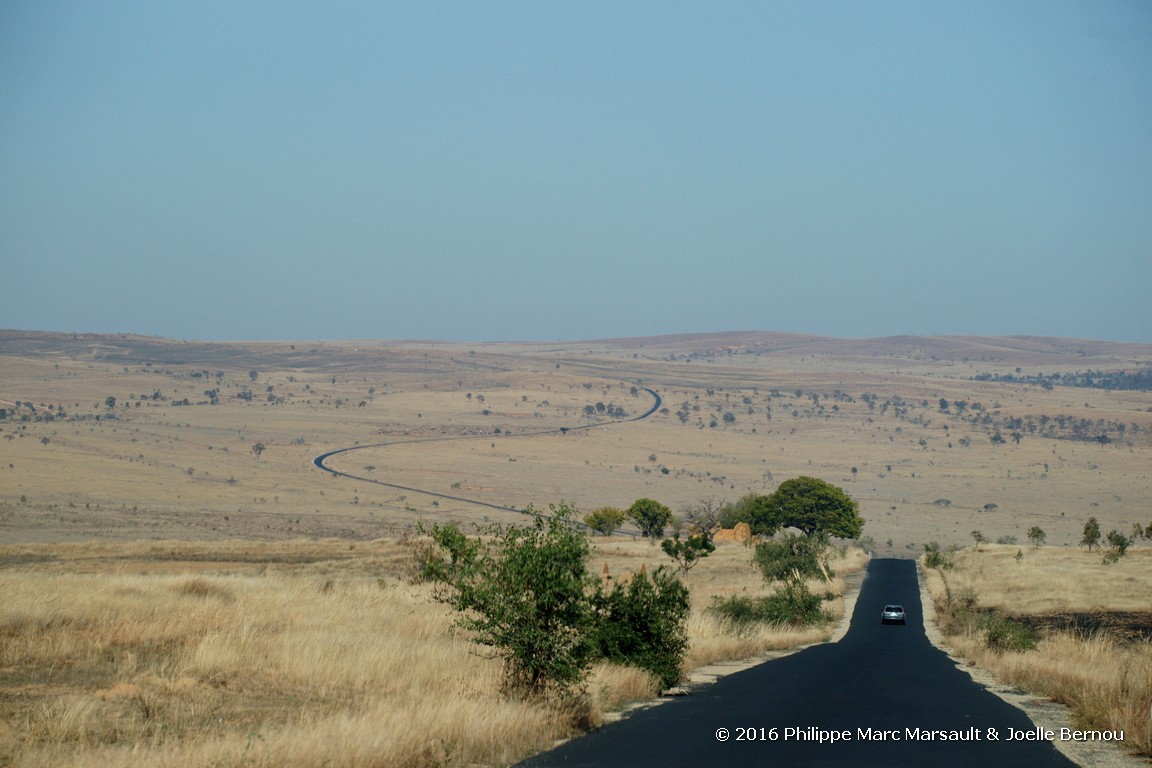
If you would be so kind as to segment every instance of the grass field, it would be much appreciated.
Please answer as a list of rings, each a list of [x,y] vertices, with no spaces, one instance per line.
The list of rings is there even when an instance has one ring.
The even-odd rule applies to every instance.
[[[1076,545],[1084,519],[1094,514],[1105,530],[1149,523],[1145,502],[1152,479],[1152,393],[975,381],[972,377],[1134,368],[1152,362],[1152,347],[1058,340],[908,339],[848,342],[766,334],[537,345],[479,345],[354,343],[202,344],[124,337],[74,337],[0,332],[0,533],[7,542],[153,538],[279,539],[305,537],[373,538],[401,532],[417,519],[517,519],[514,514],[375,484],[373,480],[516,508],[565,500],[585,509],[652,496],[677,509],[706,497],[733,500],[749,491],[766,492],[786,478],[807,473],[841,485],[858,500],[877,553],[913,557],[925,541],[965,544],[972,530],[1024,540],[1030,526],[1044,527],[1050,545]],[[604,422],[595,405],[618,406],[634,417],[651,406],[651,397],[638,387],[651,387],[663,396],[663,409],[648,420],[538,436],[528,433]],[[334,456],[330,465],[366,481],[332,477],[312,467],[311,458],[330,449],[388,443]]]
[[[0,591],[6,596],[0,615],[0,762],[23,766],[169,765],[348,766],[506,765],[600,720],[608,710],[655,697],[657,684],[646,672],[601,664],[590,679],[589,698],[562,718],[548,704],[521,701],[501,694],[501,666],[453,629],[451,611],[433,600],[429,586],[412,582],[415,549],[392,539],[354,543],[332,541],[31,545],[1,547]],[[827,638],[828,628],[797,632],[767,628],[735,635],[705,611],[713,596],[768,593],[767,586],[751,568],[749,549],[730,542],[686,575],[695,608],[689,627],[692,649],[687,666],[750,656]],[[650,571],[667,560],[653,543],[619,539],[597,539],[593,560],[596,571],[619,579],[643,566]],[[831,589],[843,592],[843,577],[867,562],[860,550],[850,550],[848,558],[834,562],[840,576]]]
[[[947,545],[1015,539],[1027,554],[1017,571],[1042,584],[1060,570],[1034,570],[1025,532],[1037,525],[1047,533],[1046,555],[1075,554],[1085,519],[1095,515],[1104,531],[1152,523],[1146,501],[1152,488],[1152,392],[1043,385],[1033,376],[1142,369],[1152,363],[1150,346],[1060,339],[904,338],[852,341],[759,332],[530,345],[393,342],[198,343],[127,336],[63,335],[0,331],[0,575],[4,600],[0,694],[0,759],[23,765],[133,763],[133,748],[165,764],[503,764],[567,734],[571,722],[497,694],[498,671],[449,630],[450,617],[405,577],[411,553],[403,544],[420,521],[522,522],[518,509],[564,500],[585,511],[651,496],[675,509],[769,492],[790,476],[813,475],[842,486],[860,505],[867,545],[880,556],[915,557],[929,540]],[[687,575],[694,602],[689,665],[759,654],[775,647],[819,640],[822,633],[730,635],[702,610],[714,595],[764,588],[743,547],[730,544]],[[595,698],[569,721],[588,721],[652,690],[652,680],[617,669],[599,669],[591,687]],[[622,536],[597,544],[595,568],[617,573],[665,560],[657,547]],[[316,455],[348,446],[328,466],[356,477],[336,477],[312,466]],[[1119,590],[1108,586],[1094,611],[1128,610]],[[1055,613],[1043,590],[1015,599]],[[650,408],[658,391],[663,407],[644,421],[624,422]],[[429,711],[436,698],[452,706]]]
[[[926,574],[927,586],[937,605],[950,644],[969,661],[992,672],[999,679],[1069,706],[1080,727],[1087,730],[1124,730],[1126,747],[1146,757],[1152,756],[1152,576],[1152,547],[1135,548],[1114,564],[1104,564],[1100,553],[1076,549],[987,545],[960,551],[953,569],[929,569]],[[1019,651],[990,649],[985,631],[973,624],[948,620],[948,598],[978,611],[993,610],[1041,631],[1035,650]]]

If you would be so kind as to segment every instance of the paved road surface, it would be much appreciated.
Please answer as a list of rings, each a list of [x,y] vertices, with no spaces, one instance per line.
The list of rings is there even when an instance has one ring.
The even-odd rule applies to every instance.
[[[518,508],[431,490],[412,487],[334,469],[326,464],[331,457],[354,451],[414,444],[468,440],[490,440],[494,435],[481,434],[477,435],[457,435],[446,437],[434,437],[410,438],[341,448],[328,451],[314,458],[313,465],[319,469],[338,477],[348,478],[397,490],[423,494],[441,499],[475,505],[498,510],[522,513],[526,511]],[[610,425],[642,421],[653,415],[662,406],[662,398],[655,390],[645,387],[636,387],[640,391],[646,392],[653,397],[653,403],[645,412],[633,417],[579,424],[575,426],[503,435],[503,439],[565,434],[571,432],[594,429]]]
[[[1035,728],[1023,713],[977,685],[926,638],[914,562],[903,560],[872,560],[864,580],[848,634],[838,643],[826,644],[731,675],[690,695],[638,713],[520,764],[525,768],[552,766],[781,766],[792,768],[803,766],[917,766],[978,768],[1074,765],[1046,741],[1008,741],[1010,731],[1031,732]],[[880,625],[879,612],[887,602],[903,603],[907,612],[907,626]],[[910,740],[915,729],[978,737],[971,741]],[[860,731],[894,731],[898,740],[865,740]],[[834,731],[847,732],[847,739],[833,743],[813,740]],[[727,729],[727,741],[717,740],[717,729]],[[989,738],[993,729],[999,740]]]

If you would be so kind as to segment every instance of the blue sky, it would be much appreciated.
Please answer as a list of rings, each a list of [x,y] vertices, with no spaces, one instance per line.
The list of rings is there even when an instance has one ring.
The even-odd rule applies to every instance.
[[[0,15],[0,327],[81,332],[128,332],[194,339],[436,338],[462,341],[568,339],[753,329],[864,337],[904,334],[1032,334],[1152,342],[1152,4],[1145,2],[651,2],[116,2],[5,0]]]

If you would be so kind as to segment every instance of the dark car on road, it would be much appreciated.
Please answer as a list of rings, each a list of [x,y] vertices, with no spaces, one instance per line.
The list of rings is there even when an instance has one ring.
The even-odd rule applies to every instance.
[[[901,604],[890,604],[885,606],[882,612],[882,624],[897,623],[903,625],[906,623],[905,611]]]

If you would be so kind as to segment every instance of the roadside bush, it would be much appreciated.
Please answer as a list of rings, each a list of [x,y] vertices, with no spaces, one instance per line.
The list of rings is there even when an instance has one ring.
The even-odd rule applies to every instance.
[[[990,649],[1001,652],[1006,651],[1022,652],[1036,649],[1039,637],[1036,631],[1030,627],[998,614],[993,613],[984,616],[981,622],[985,640],[985,645]]]
[[[804,627],[829,622],[834,618],[831,612],[822,608],[822,598],[811,593],[803,582],[789,581],[782,585],[770,596],[757,598],[734,596],[727,598],[716,597],[708,610],[726,619],[738,632],[756,624],[771,624]]]
[[[1040,636],[1033,628],[1005,616],[995,611],[979,610],[978,605],[978,595],[972,588],[967,587],[960,590],[943,615],[945,631],[950,634],[960,634],[969,633],[981,636],[985,647],[998,652],[1010,651],[1021,652],[1035,649]]]
[[[545,693],[550,687],[565,689],[581,682],[595,654],[590,638],[594,618],[586,596],[591,584],[586,568],[589,551],[586,535],[575,526],[573,508],[564,504],[550,507],[550,517],[528,509],[534,517],[533,525],[522,527],[495,524],[482,529],[491,539],[470,539],[453,523],[433,526],[430,533],[439,550],[426,560],[422,575],[445,586],[436,597],[462,613],[456,624],[474,633],[473,642],[495,648],[505,663],[507,687],[531,694]]]
[[[434,544],[421,558],[421,577],[440,585],[435,597],[461,612],[455,624],[471,632],[473,642],[492,648],[505,663],[506,688],[529,695],[557,693],[560,701],[577,700],[591,663],[601,658],[623,665],[639,667],[656,675],[666,687],[679,682],[681,661],[687,648],[686,622],[689,610],[689,590],[664,567],[649,576],[643,571],[627,582],[608,588],[586,571],[589,553],[588,534],[576,525],[576,509],[564,504],[550,506],[548,516],[528,507],[534,521],[528,526],[489,525],[480,529],[483,537],[466,537],[454,523],[436,524],[428,532]]]
[[[949,569],[953,567],[955,551],[952,547],[947,550],[942,550],[938,542],[932,541],[924,545],[925,555],[924,563],[926,568]]]
[[[688,589],[662,566],[649,577],[643,570],[625,583],[617,583],[609,590],[599,588],[592,599],[596,616],[594,643],[600,656],[609,661],[646,670],[657,676],[665,689],[675,685],[681,678],[681,664],[688,644],[686,624],[690,606]]]
[[[831,575],[823,561],[825,542],[820,538],[787,533],[780,538],[761,541],[756,545],[753,562],[760,570],[767,581],[783,581],[797,578],[816,577],[826,580]]]

